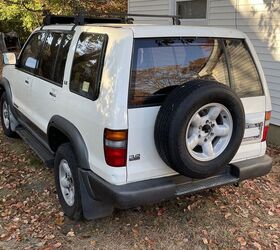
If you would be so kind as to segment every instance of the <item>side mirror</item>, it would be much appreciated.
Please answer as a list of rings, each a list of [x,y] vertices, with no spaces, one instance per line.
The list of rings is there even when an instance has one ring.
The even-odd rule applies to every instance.
[[[6,65],[15,65],[17,61],[16,56],[14,53],[3,53],[3,63]]]

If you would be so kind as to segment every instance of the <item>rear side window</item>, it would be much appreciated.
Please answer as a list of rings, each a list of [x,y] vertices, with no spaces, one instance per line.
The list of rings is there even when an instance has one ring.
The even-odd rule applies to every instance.
[[[247,46],[243,40],[235,39],[231,39],[229,40],[225,40],[225,44],[227,52],[229,68],[229,72],[231,75],[231,86],[240,97],[244,97],[257,96],[263,95],[263,91],[261,81],[257,69],[251,56]]]
[[[204,38],[160,38],[156,39],[135,39],[134,55],[130,87],[130,106],[153,105],[160,104],[171,90],[176,87],[193,79],[205,79],[214,80],[229,85],[229,79],[225,57],[222,47],[222,43],[218,39]]]
[[[38,59],[45,39],[46,33],[40,32],[37,33],[33,34],[33,35],[28,42],[22,52],[19,61],[19,68],[20,68],[34,74],[38,66]]]
[[[90,99],[96,100],[98,96],[102,70],[104,60],[104,56],[107,42],[107,35],[101,34],[82,33],[79,39],[76,49],[73,61],[71,76],[70,86],[70,90],[75,93]]]

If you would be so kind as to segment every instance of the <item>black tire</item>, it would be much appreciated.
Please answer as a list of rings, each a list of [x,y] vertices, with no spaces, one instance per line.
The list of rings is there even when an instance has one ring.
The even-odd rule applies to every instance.
[[[212,81],[197,80],[193,80],[173,90],[161,107],[157,116],[154,133],[155,143],[158,152],[164,162],[180,174],[194,178],[205,178],[214,175],[223,169],[232,159],[236,153],[241,143],[244,134],[245,124],[245,116],[243,106],[239,97],[230,88],[223,84]],[[222,153],[212,160],[208,161],[200,161],[194,158],[189,152],[186,145],[186,129],[192,117],[200,108],[210,103],[219,103],[225,106],[229,111],[232,117],[233,125],[232,135],[228,144]]]
[[[82,209],[80,189],[79,183],[78,168],[79,167],[77,161],[75,154],[72,147],[70,143],[65,143],[67,144],[62,144],[58,149],[56,153],[54,165],[55,183],[58,196],[60,203],[65,214],[72,220],[79,221],[82,217]],[[74,185],[75,192],[74,197],[74,204],[70,206],[67,203],[63,196],[60,184],[60,179],[59,166],[62,160],[66,160],[71,171]]]
[[[0,108],[1,112],[0,110],[1,116],[1,125],[4,133],[7,137],[14,138],[18,138],[18,137],[17,133],[11,130],[10,121],[8,126],[7,128],[5,124],[4,123],[3,114],[3,110],[4,104],[5,102],[8,106],[8,102],[7,97],[5,92],[1,95],[0,102]],[[11,119],[9,118],[8,118],[9,120]]]

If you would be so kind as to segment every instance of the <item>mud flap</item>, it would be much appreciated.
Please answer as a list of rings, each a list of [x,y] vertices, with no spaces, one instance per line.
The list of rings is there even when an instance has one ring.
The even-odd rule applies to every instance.
[[[80,188],[81,198],[83,213],[83,217],[87,220],[92,220],[105,217],[112,215],[114,208],[111,204],[107,204],[101,201],[95,200],[91,194],[89,194],[88,190],[86,187],[85,181],[88,181],[82,177],[81,171],[79,171],[79,176]]]

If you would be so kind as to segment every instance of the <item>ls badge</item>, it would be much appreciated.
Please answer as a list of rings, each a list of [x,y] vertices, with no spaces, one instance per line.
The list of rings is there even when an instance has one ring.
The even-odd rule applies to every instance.
[[[135,154],[137,155],[130,155],[129,157],[129,161],[133,161],[140,160],[141,157],[140,154]]]

